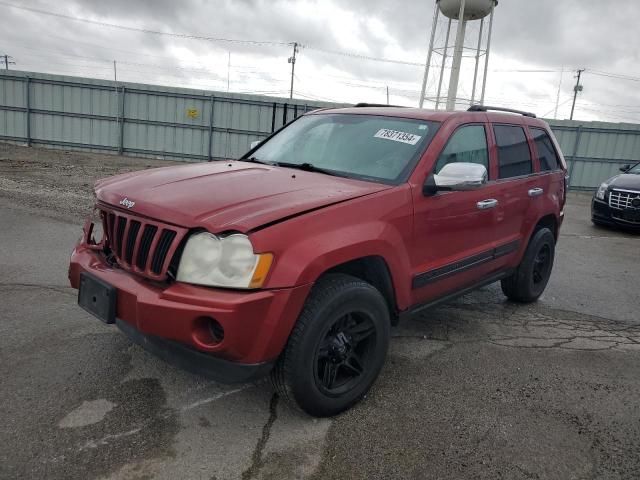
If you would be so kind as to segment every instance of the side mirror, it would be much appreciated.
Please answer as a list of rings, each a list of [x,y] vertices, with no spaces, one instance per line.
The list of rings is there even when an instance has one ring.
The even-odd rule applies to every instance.
[[[423,193],[428,196],[433,195],[439,191],[464,191],[473,190],[481,187],[487,183],[488,179],[487,169],[482,165],[471,163],[462,162],[446,164],[440,171],[439,174],[433,174],[428,177],[423,188]]]
[[[262,141],[261,140],[257,140],[250,143],[250,150],[252,150],[258,146]]]
[[[628,172],[631,168],[631,165],[627,164],[619,168],[620,171],[624,173]]]

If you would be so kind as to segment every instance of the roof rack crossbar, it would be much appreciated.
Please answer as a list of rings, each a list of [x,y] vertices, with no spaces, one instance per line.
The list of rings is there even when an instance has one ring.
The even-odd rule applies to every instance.
[[[361,102],[354,105],[354,108],[371,107],[382,107],[401,108],[407,108],[399,105],[382,104]]]
[[[502,107],[498,107],[479,105],[473,105],[467,110],[470,112],[481,112],[494,111],[511,113],[518,114],[528,117],[537,118],[536,114],[534,113],[507,108]]]

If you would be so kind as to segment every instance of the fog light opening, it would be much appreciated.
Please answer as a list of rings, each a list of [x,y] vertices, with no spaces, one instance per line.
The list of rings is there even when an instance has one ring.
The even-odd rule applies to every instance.
[[[224,329],[218,321],[210,317],[200,317],[195,321],[193,335],[194,339],[197,343],[207,347],[215,346],[222,342],[224,338]]]
[[[219,322],[212,318],[210,318],[208,322],[209,330],[211,336],[216,343],[220,343],[224,338],[224,330],[222,326]]]

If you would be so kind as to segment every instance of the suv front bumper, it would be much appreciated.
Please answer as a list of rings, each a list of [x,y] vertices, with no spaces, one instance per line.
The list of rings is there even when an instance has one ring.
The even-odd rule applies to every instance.
[[[117,291],[116,312],[116,325],[134,341],[165,360],[182,368],[225,383],[232,383],[248,381],[267,374],[284,347],[311,287],[307,285],[292,288],[272,290],[242,291],[210,288],[176,282],[168,285],[155,283],[106,264],[103,254],[80,243],[73,251],[70,262],[69,279],[72,287],[78,289],[81,272],[86,272],[114,287]],[[217,341],[208,334],[207,322],[213,319],[223,328],[223,340]]]

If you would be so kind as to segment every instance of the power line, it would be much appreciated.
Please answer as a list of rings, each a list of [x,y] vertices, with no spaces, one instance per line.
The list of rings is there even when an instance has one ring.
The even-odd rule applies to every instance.
[[[8,2],[0,1],[0,5],[11,8],[73,21],[134,32],[178,38],[199,40],[216,42],[253,45],[260,46],[291,46],[295,43],[300,47],[323,53],[351,58],[395,64],[422,67],[421,63],[372,56],[350,52],[318,48],[310,45],[304,45],[298,42],[290,42],[263,40],[250,40],[205,36],[192,34],[168,32],[122,25],[113,23],[100,21],[58,13],[40,9],[13,4]]]
[[[555,70],[533,69],[494,69],[490,71],[492,72],[509,73],[556,73],[562,71],[560,70]]]
[[[149,34],[174,37],[179,38],[201,40],[212,42],[218,42],[267,46],[281,46],[290,45],[291,42],[268,41],[262,40],[246,40],[204,36],[192,34],[167,32],[128,26],[105,22],[48,11],[35,8],[18,5],[2,1],[0,1],[0,5],[20,10],[27,11],[34,13],[51,16],[68,20],[90,24],[106,27]]]
[[[423,63],[405,61],[381,57],[377,57],[361,54],[350,52],[339,51],[335,50],[324,49],[307,45],[301,45],[304,49],[316,51],[322,53],[346,57],[349,58],[356,58],[356,59],[373,61],[410,66],[423,67]]]
[[[41,52],[48,52],[48,55],[33,53],[29,53],[25,56],[49,58],[51,55],[64,57],[85,59],[91,62],[96,62],[109,64],[108,68],[112,68],[113,59],[87,56],[80,55],[47,50],[45,49],[31,49],[27,47],[18,47],[22,49],[35,50]],[[174,65],[167,65],[143,63],[118,60],[118,64],[147,67],[149,68],[182,70],[192,72],[199,72],[219,76],[216,72],[210,69],[185,67]]]
[[[596,75],[605,77],[612,78],[627,80],[631,81],[640,82],[640,77],[631,76],[627,75],[607,72],[599,71],[598,70],[586,69],[586,72]]]
[[[572,100],[571,96],[564,101],[560,103],[557,103],[554,108],[549,111],[540,117],[545,118],[549,115],[554,112],[554,118],[555,120],[557,116],[557,112],[559,107],[563,106]]]

